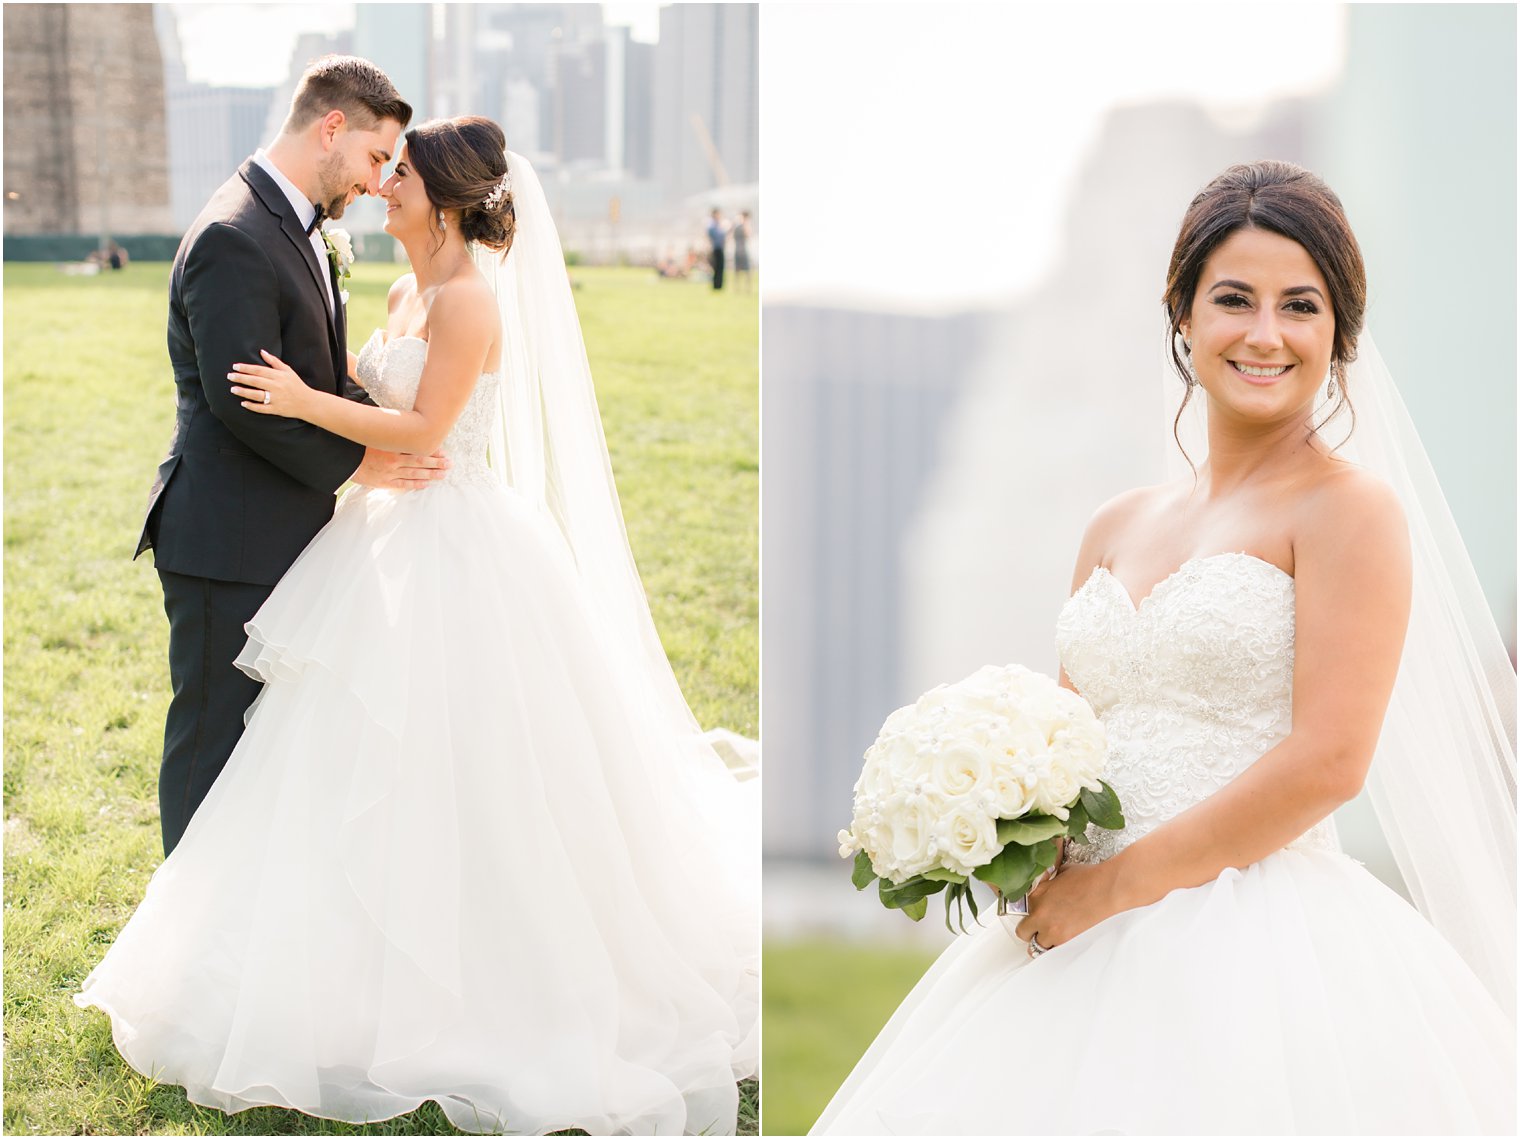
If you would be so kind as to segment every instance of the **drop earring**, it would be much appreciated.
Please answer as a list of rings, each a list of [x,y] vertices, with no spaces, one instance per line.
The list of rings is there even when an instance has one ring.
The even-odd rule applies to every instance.
[[[1178,337],[1182,345],[1188,375],[1185,382],[1189,388],[1196,386],[1199,382],[1194,362],[1191,353],[1191,343],[1184,334],[1179,332]]]
[[[1338,373],[1338,366],[1332,362],[1326,387],[1326,395],[1327,399],[1334,399],[1337,393]]]
[[[446,232],[447,229],[446,216],[443,210],[438,211],[438,226],[441,232]]]

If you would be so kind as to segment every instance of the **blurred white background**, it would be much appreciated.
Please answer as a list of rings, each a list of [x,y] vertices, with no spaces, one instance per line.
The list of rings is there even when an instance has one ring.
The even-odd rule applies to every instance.
[[[1369,264],[1369,323],[1422,433],[1508,644],[1515,645],[1515,8],[1505,5],[774,5],[763,9],[765,195],[770,233],[763,330],[763,734],[766,760],[766,921],[774,934],[853,927],[872,936],[909,930],[908,922],[856,896],[834,849],[862,754],[886,714],[928,687],[997,660],[1054,671],[1053,623],[1068,590],[1078,538],[1093,508],[1121,489],[1162,478],[1171,418],[1159,400],[1160,290],[1177,225],[1192,194],[1229,162],[1281,157],[1316,169],[1342,197]],[[1355,804],[1341,824],[1348,848],[1393,879],[1365,813]],[[1130,442],[1136,417],[1155,422],[1155,446],[1139,454]]]

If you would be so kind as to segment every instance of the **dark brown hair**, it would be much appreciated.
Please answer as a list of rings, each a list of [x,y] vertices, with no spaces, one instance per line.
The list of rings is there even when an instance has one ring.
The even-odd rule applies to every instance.
[[[430,202],[437,209],[459,209],[461,233],[466,239],[500,252],[509,249],[515,232],[515,213],[512,195],[507,193],[494,205],[485,204],[507,171],[505,134],[494,121],[478,115],[426,122],[406,133],[407,159],[420,178]]]
[[[1338,378],[1335,407],[1313,429],[1317,431],[1344,409],[1353,411],[1344,381],[1345,367],[1355,359],[1356,341],[1363,327],[1367,290],[1362,254],[1338,197],[1316,174],[1284,161],[1266,160],[1231,166],[1208,183],[1190,202],[1171,255],[1163,301],[1169,327],[1171,359],[1186,384],[1190,373],[1177,341],[1182,321],[1190,315],[1202,269],[1213,252],[1236,231],[1251,228],[1272,232],[1297,242],[1310,255],[1328,284],[1334,321],[1331,361]],[[1189,385],[1174,426],[1174,436],[1193,389]]]
[[[373,130],[381,120],[394,120],[404,128],[412,117],[412,108],[405,102],[385,72],[369,61],[359,57],[330,54],[317,59],[306,68],[296,86],[290,109],[282,130],[288,133],[300,131],[316,119],[334,109],[341,110],[358,130]]]

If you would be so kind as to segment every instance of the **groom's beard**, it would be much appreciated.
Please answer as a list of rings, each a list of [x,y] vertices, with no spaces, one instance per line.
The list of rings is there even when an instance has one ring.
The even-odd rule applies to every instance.
[[[341,154],[332,153],[318,166],[318,180],[319,202],[327,219],[337,219],[342,217],[348,201],[348,196],[354,185],[351,180],[345,181],[347,175]]]

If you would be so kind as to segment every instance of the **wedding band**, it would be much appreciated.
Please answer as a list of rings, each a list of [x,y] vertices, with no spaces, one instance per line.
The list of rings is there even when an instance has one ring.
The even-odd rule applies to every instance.
[[[1037,935],[1031,935],[1028,944],[1028,952],[1031,958],[1035,958],[1047,951],[1049,947],[1045,947],[1040,945],[1037,940]]]
[[[267,389],[263,393],[263,398],[262,402],[266,405],[270,403],[271,399],[271,394]]]

